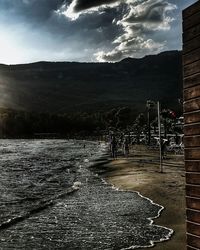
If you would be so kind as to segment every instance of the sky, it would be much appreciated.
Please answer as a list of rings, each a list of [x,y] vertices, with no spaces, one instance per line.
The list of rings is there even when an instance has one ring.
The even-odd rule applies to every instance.
[[[181,16],[182,10],[197,1],[195,0],[0,0],[0,63],[9,64],[16,64],[40,61],[70,61],[93,62],[116,62],[128,57],[132,57],[139,58],[149,54],[156,54],[163,51],[172,50],[180,50],[182,46],[182,20]]]

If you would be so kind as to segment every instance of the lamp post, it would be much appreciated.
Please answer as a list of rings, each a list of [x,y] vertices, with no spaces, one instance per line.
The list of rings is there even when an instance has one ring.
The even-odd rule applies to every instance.
[[[150,118],[150,113],[151,107],[152,109],[155,105],[155,103],[153,101],[149,100],[148,99],[146,104],[147,112],[147,119],[148,133],[148,145],[150,145],[151,139],[151,133]]]
[[[161,131],[161,127],[160,112],[160,103],[158,100],[157,104],[158,118],[158,124],[159,140],[159,144],[160,160],[160,172],[163,173],[163,169],[162,158],[162,144]]]

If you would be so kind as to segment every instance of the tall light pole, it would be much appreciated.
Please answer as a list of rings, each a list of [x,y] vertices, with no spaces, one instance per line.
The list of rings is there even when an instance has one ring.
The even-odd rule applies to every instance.
[[[150,118],[150,112],[151,108],[155,107],[155,102],[150,100],[147,100],[146,106],[147,110],[147,120],[148,134],[148,145],[150,145],[151,139],[151,133]]]
[[[159,140],[159,144],[160,160],[160,172],[163,173],[162,157],[162,142],[161,131],[161,127],[160,112],[160,103],[158,100],[157,104],[158,116],[158,124]]]
[[[151,107],[147,106],[147,118],[148,132],[148,145],[150,145],[151,139],[151,134],[150,121],[150,108]]]

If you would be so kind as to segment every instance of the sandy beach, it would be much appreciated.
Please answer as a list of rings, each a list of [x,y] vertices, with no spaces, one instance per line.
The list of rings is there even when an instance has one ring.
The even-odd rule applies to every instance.
[[[101,170],[101,176],[116,187],[125,190],[138,191],[142,195],[165,207],[158,219],[154,220],[156,224],[173,229],[174,233],[170,240],[160,243],[156,243],[153,249],[158,250],[183,250],[186,248],[185,229],[185,177],[183,159],[183,155],[167,154],[167,155],[163,163],[164,173],[160,173],[159,166],[159,153],[153,150],[149,150],[144,146],[134,146],[131,151],[130,155],[127,159],[122,156],[116,159],[111,161],[107,164],[100,166]]]

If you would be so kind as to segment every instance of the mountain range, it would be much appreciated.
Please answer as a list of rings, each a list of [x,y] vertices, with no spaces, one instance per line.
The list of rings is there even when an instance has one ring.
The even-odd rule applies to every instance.
[[[145,104],[147,100],[161,101],[162,105],[170,108],[179,109],[178,98],[182,97],[182,56],[180,51],[168,51],[155,55],[150,55],[140,59],[128,58],[116,63],[89,63],[67,62],[39,62],[27,64],[15,65],[8,65],[0,64],[0,107],[19,110],[54,113],[77,112],[90,112],[103,111],[117,107],[130,107],[134,110],[141,111],[145,108]]]

